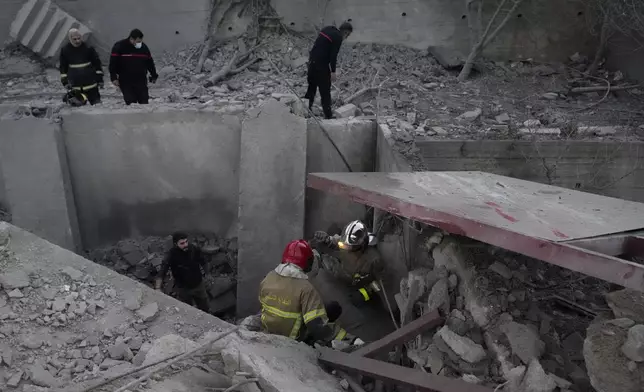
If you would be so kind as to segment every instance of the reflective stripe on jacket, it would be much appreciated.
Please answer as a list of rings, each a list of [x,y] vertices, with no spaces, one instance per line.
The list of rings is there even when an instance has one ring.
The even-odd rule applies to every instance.
[[[280,264],[275,270],[270,272],[260,284],[259,298],[262,308],[261,314],[262,328],[266,332],[290,337],[297,340],[303,340],[306,336],[306,325],[314,320],[319,319],[329,327],[333,329],[333,337],[337,340],[343,340],[347,335],[345,330],[334,324],[329,323],[325,308],[321,298],[302,270],[292,264]]]

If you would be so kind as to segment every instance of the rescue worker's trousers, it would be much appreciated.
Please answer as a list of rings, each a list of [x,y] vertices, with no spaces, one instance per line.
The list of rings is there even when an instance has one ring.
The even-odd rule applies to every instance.
[[[89,89],[84,89],[80,88],[72,87],[73,90],[78,91],[79,91],[86,96],[88,102],[92,105],[93,105],[97,104],[101,102],[101,98],[100,94],[99,89],[98,87],[94,87]]]
[[[204,312],[209,313],[209,302],[207,293],[203,282],[196,287],[191,289],[182,288],[175,285],[175,290],[177,293],[178,297],[181,301],[190,305],[195,306]]]
[[[126,105],[129,105],[133,103],[144,104],[148,104],[149,98],[148,88],[147,83],[145,79],[141,81],[133,82],[120,82],[120,88]]]
[[[307,78],[308,86],[305,98],[309,100],[309,108],[312,108],[318,88],[320,90],[321,102],[325,118],[329,119],[332,118],[331,101],[331,74],[328,67],[320,67],[314,62],[310,62],[308,69],[308,74]]]

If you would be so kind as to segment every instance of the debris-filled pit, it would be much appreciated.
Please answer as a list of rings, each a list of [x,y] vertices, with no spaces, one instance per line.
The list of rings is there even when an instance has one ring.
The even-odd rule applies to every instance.
[[[213,235],[191,235],[190,239],[193,244],[203,250],[204,262],[202,269],[206,289],[210,302],[210,313],[225,320],[234,321],[236,300],[237,240],[234,238],[226,240]],[[154,281],[158,277],[164,257],[173,245],[171,237],[147,237],[139,239],[128,239],[120,241],[112,246],[104,247],[87,252],[87,258],[97,263],[105,266],[119,273],[140,281],[150,287],[154,287]],[[167,294],[177,298],[172,276],[169,272],[165,278],[165,283],[161,290]]]

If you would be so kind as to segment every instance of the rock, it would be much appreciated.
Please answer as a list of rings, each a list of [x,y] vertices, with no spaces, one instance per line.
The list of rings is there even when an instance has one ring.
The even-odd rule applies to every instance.
[[[176,69],[175,67],[170,65],[171,66],[165,66],[161,68],[158,72],[160,78],[165,79],[169,78],[175,75],[176,73]]]
[[[626,342],[622,345],[622,353],[631,360],[635,362],[644,362],[644,325],[640,324],[634,326],[629,329]]]
[[[447,345],[451,350],[468,363],[476,363],[486,358],[487,354],[483,347],[466,337],[463,337],[451,331],[447,326],[444,326],[436,333]]]
[[[143,294],[141,290],[134,290],[132,291],[127,293],[125,298],[124,305],[128,310],[134,311],[138,310],[141,306],[141,302],[142,300]]]
[[[626,318],[618,318],[620,319],[616,319],[608,321],[606,322],[609,324],[621,327],[627,329],[635,325],[635,323],[633,320]]]
[[[212,71],[212,70],[214,67],[214,61],[211,59],[207,58],[204,62],[203,67],[204,70],[208,72]]]
[[[479,108],[474,109],[476,110],[466,112],[457,117],[458,120],[460,120],[472,122],[476,120],[481,116],[482,112],[483,111]]]
[[[78,281],[82,280],[83,274],[83,273],[74,268],[68,266],[63,268],[61,272],[65,275],[67,276],[74,281]]]
[[[465,316],[461,311],[457,309],[453,309],[450,314],[447,320],[447,325],[450,330],[458,334],[458,335],[465,336],[470,329]]]
[[[128,347],[133,350],[139,350],[143,344],[143,338],[140,337],[140,336],[136,336],[134,337],[128,341]]]
[[[444,354],[440,350],[435,344],[431,344],[426,351],[427,353],[427,358],[426,367],[429,367],[432,373],[433,374],[437,374],[445,367],[444,360]]]
[[[55,312],[61,312],[65,310],[67,305],[67,302],[62,298],[58,298],[53,302],[52,306],[52,310]]]
[[[152,347],[147,351],[143,365],[147,365],[171,356],[184,353],[198,347],[198,345],[193,341],[174,334],[166,335],[152,342]]]
[[[34,350],[40,348],[43,344],[43,343],[42,339],[40,339],[33,335],[24,335],[22,338],[22,346],[26,347],[26,348]]]
[[[127,344],[123,342],[120,342],[109,347],[108,350],[110,357],[115,360],[124,360],[128,361],[132,360],[133,354]]]
[[[505,334],[509,341],[513,354],[518,356],[524,364],[528,365],[534,358],[539,359],[545,350],[545,343],[539,339],[538,334],[533,330],[527,326],[516,322],[511,322],[501,325],[500,330]]]
[[[11,291],[6,294],[10,297],[8,298],[23,298],[24,296],[24,294],[19,290],[21,289],[15,289]]]
[[[423,84],[423,88],[424,87],[428,89],[435,89],[441,86],[439,85],[441,84],[434,82],[430,82],[432,83],[427,83]]]
[[[445,312],[443,313],[448,313],[450,308],[449,285],[448,279],[441,279],[434,284],[429,294],[427,303],[428,307],[427,312],[431,312],[440,308]]]
[[[503,124],[507,123],[511,121],[511,119],[508,114],[509,113],[501,113],[501,114],[496,116],[495,119],[497,123]]]
[[[142,308],[137,311],[137,315],[145,322],[149,321],[155,318],[156,317],[159,310],[157,302],[153,302],[146,305]]]
[[[16,388],[19,384],[22,379],[24,372],[20,370],[11,375],[8,379],[6,383],[7,386],[14,388]]]
[[[621,347],[627,339],[627,330],[604,321],[596,321],[588,327],[584,344],[583,353],[588,377],[593,388],[598,392],[641,392],[641,385],[644,385],[644,372],[631,372],[628,365],[630,361],[622,352]],[[571,378],[575,384],[579,383],[571,373]]]
[[[612,126],[578,126],[576,131],[580,134],[587,135],[602,136],[606,136],[613,135],[619,132],[621,129],[620,127]]]
[[[475,375],[471,374],[465,374],[460,378],[464,381],[468,383],[478,385],[482,383],[483,381]]]
[[[125,364],[129,364],[130,363],[125,361],[112,359],[110,358],[106,358],[101,362],[99,366],[100,370],[106,370],[108,369],[116,366]]]
[[[127,241],[122,241],[118,246],[118,251],[122,258],[131,266],[135,266],[141,262],[147,255],[138,245],[138,244]]]
[[[463,67],[464,63],[463,56],[451,47],[443,47],[429,46],[427,50],[429,55],[433,57],[442,67],[448,70],[459,70]]]
[[[11,367],[13,363],[13,351],[10,349],[6,349],[2,351],[2,355],[1,356],[2,362],[4,362],[7,366]]]
[[[29,368],[30,375],[30,379],[32,383],[38,386],[45,387],[55,387],[59,384],[53,375],[48,371],[41,366],[37,364],[33,365]]]
[[[512,278],[512,271],[504,264],[500,262],[495,262],[488,268],[492,271],[503,277],[504,279],[509,280]]]
[[[22,270],[1,274],[0,275],[0,284],[5,290],[9,290],[25,288],[30,286],[30,280],[28,275]]]
[[[336,109],[335,108],[334,114],[335,114],[337,118],[347,118],[356,116],[358,109],[354,104],[347,104],[345,105],[340,107]]]
[[[527,371],[521,384],[520,391],[525,392],[552,392],[557,386],[554,380],[546,374],[538,360],[534,359],[529,363]]]
[[[302,56],[296,59],[291,62],[292,68],[296,69],[305,65],[308,63],[308,57],[304,56]]]
[[[559,95],[559,94],[551,92],[547,93],[542,94],[541,98],[547,100],[554,100],[558,99]]]
[[[609,306],[612,310],[616,318],[627,318],[632,320],[637,324],[644,324],[644,292],[640,292],[630,289],[625,289],[613,292],[606,295],[606,300]]]
[[[23,384],[22,392],[49,392],[50,390],[49,388],[45,387],[43,387],[31,384],[25,384],[24,386]]]
[[[548,376],[554,381],[557,386],[558,387],[563,390],[570,388],[573,384],[569,381],[559,377],[553,374],[549,373]]]
[[[542,126],[542,124],[540,120],[536,119],[530,119],[525,121],[524,121],[523,125],[528,128],[536,128]]]

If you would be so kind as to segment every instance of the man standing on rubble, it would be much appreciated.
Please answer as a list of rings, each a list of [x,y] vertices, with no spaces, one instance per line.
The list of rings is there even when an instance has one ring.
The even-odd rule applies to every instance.
[[[325,232],[319,231],[314,234],[314,245],[322,247],[322,251],[329,254],[334,260],[324,259],[329,262],[338,260],[330,266],[324,263],[323,267],[328,270],[337,278],[349,285],[352,289],[349,295],[352,303],[358,307],[373,303],[381,294],[380,282],[384,274],[384,269],[379,252],[375,246],[375,238],[368,231],[366,225],[362,222],[358,220],[349,223],[344,229],[341,235],[330,236]]]
[[[140,29],[135,29],[130,32],[129,37],[116,43],[112,49],[109,67],[110,77],[113,84],[121,90],[126,106],[133,103],[148,104],[149,98],[148,87],[147,82],[155,83],[158,78],[154,62],[149,49],[143,41],[143,34]],[[146,77],[149,72],[149,79]]]
[[[332,83],[336,78],[336,69],[337,57],[343,40],[346,40],[353,31],[352,24],[345,22],[338,28],[334,26],[328,26],[323,28],[320,32],[310,52],[308,67],[308,88],[304,98],[309,99],[309,109],[312,109],[316,93],[318,89],[320,90],[321,100],[325,118],[329,119],[333,117],[331,107],[331,87]]]
[[[83,42],[81,33],[77,28],[71,28],[68,33],[69,42],[61,49],[59,62],[60,64],[60,78],[64,87],[83,97],[83,105],[87,100],[92,106],[100,102],[100,96],[99,87],[102,88],[104,83],[102,65],[101,61],[95,49]]]
[[[281,264],[267,275],[260,285],[259,298],[261,305],[261,325],[264,332],[285,336],[311,344],[315,342],[325,345],[330,345],[340,341],[356,345],[364,342],[350,335],[343,329],[329,320],[326,308],[319,294],[308,279],[307,273],[311,271],[314,261],[314,252],[308,243],[303,240],[296,240],[289,243],[284,250]],[[337,318],[341,311],[338,304],[334,303],[328,308],[335,314],[331,317]]]
[[[209,312],[209,306],[208,297],[203,280],[201,267],[205,265],[205,261],[202,250],[198,247],[189,243],[186,233],[177,232],[172,235],[173,247],[167,252],[162,264],[160,272],[155,282],[155,289],[159,291],[162,287],[168,270],[171,270],[178,296],[181,301],[191,305],[195,304],[198,308],[207,313]]]

